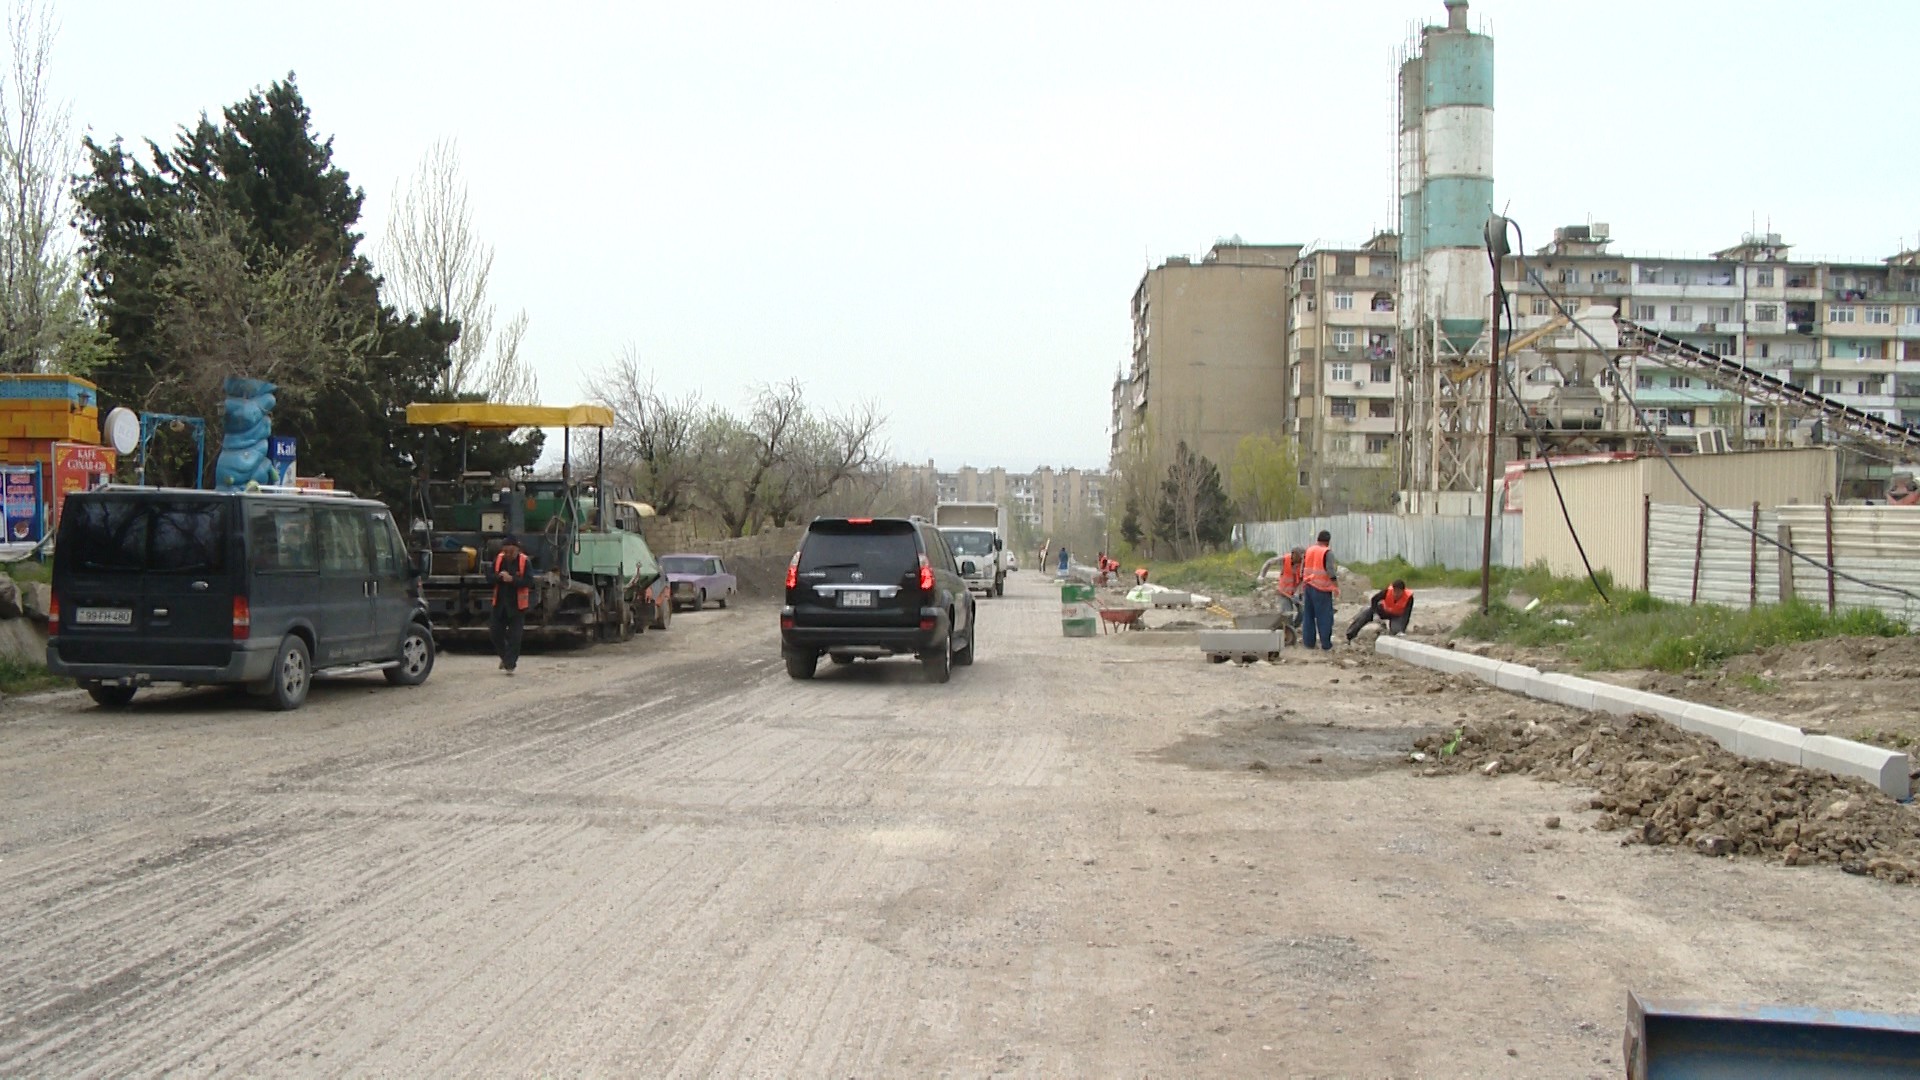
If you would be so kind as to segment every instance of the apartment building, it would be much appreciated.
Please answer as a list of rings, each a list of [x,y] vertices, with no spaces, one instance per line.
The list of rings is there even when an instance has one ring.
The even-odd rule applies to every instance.
[[[1747,364],[1889,420],[1920,424],[1920,252],[1908,251],[1876,263],[1796,261],[1778,233],[1755,234],[1709,256],[1675,257],[1613,254],[1606,225],[1556,229],[1555,239],[1527,259],[1527,267],[1556,294],[1575,306],[1603,304],[1636,323],[1714,353],[1742,358]],[[1797,419],[1712,387],[1697,375],[1639,360],[1631,362],[1636,400],[1644,414],[1675,442],[1691,442],[1709,428],[1719,428],[1732,442],[1781,443],[1811,438]],[[1516,304],[1516,335],[1546,324],[1555,310],[1538,283],[1521,274],[1517,258],[1503,268],[1503,279]]]
[[[980,469],[969,465],[953,471],[940,471],[929,461],[923,466],[897,465],[894,486],[901,491],[930,491],[933,501],[992,502],[1008,508],[1010,520],[1023,523],[1043,535],[1065,531],[1073,525],[1105,521],[1108,480],[1106,472],[1073,468],[1057,469],[1047,466],[1028,472],[1012,472],[1002,468]]]
[[[1284,431],[1289,416],[1286,374],[1290,277],[1302,246],[1246,244],[1236,240],[1219,242],[1199,261],[1177,256],[1144,274],[1132,299],[1133,342],[1130,366],[1113,383],[1110,455],[1116,469],[1124,456],[1139,451],[1155,462],[1170,462],[1175,446],[1182,441],[1227,473],[1240,439],[1249,434]]]
[[[1315,512],[1339,512],[1378,502],[1392,487],[1399,446],[1403,394],[1400,344],[1396,313],[1398,237],[1384,232],[1357,247],[1320,247],[1304,252],[1295,263],[1289,289],[1289,327],[1287,343],[1287,429],[1296,441],[1302,487],[1312,493]]]

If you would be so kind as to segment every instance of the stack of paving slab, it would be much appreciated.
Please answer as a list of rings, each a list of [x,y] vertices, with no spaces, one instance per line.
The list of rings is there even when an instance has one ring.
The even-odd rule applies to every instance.
[[[1796,727],[1723,709],[1560,673],[1544,673],[1531,667],[1381,634],[1376,641],[1376,651],[1431,670],[1471,676],[1503,690],[1575,708],[1623,716],[1638,712],[1658,716],[1683,730],[1703,735],[1736,755],[1818,769],[1865,780],[1901,801],[1910,797],[1909,757],[1904,753],[1825,735],[1809,735]]]

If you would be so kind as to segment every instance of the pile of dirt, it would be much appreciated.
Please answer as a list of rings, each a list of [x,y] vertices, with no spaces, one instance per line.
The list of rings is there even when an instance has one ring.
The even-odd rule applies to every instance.
[[[1920,635],[1900,638],[1862,637],[1839,637],[1773,647],[1757,653],[1729,659],[1722,669],[1728,675],[1802,680],[1920,679]]]
[[[1476,771],[1488,775],[1512,772],[1597,788],[1589,806],[1602,812],[1594,825],[1599,831],[1624,831],[1623,842],[1689,848],[1702,854],[1778,857],[1788,865],[1826,864],[1899,883],[1920,881],[1920,817],[1868,784],[1818,771],[1738,758],[1709,741],[1644,714],[1625,718],[1587,714],[1550,721],[1472,721],[1454,732],[1417,739],[1415,768],[1430,776]]]
[[[773,556],[729,556],[726,561],[728,567],[736,576],[740,596],[744,599],[782,599],[785,594],[785,575],[792,553]]]

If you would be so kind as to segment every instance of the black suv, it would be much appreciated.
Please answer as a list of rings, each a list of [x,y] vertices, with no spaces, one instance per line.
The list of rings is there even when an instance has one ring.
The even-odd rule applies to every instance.
[[[823,652],[837,664],[909,653],[918,655],[928,682],[947,682],[953,665],[971,665],[977,644],[974,601],[963,575],[970,567],[956,562],[942,535],[924,520],[903,518],[822,518],[812,521],[787,570],[785,604],[781,613],[782,651],[790,677],[811,679]]]

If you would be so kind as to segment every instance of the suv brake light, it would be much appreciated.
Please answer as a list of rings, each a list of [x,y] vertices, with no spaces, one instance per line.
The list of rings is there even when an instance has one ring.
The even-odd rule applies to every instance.
[[[48,607],[48,637],[59,637],[60,625],[60,601],[58,593],[53,593],[50,597]]]
[[[244,596],[234,596],[232,607],[232,638],[237,641],[249,639],[251,623],[249,600]]]
[[[932,569],[926,555],[921,553],[918,558],[919,565],[918,570],[918,586],[921,592],[932,592],[934,588],[934,577]]]
[[[790,590],[796,588],[798,584],[797,566],[800,560],[800,552],[796,551],[791,558],[786,572],[785,587]]]
[[[850,518],[846,519],[849,524],[858,525],[871,525],[874,519],[869,517],[860,517],[856,518]]]

